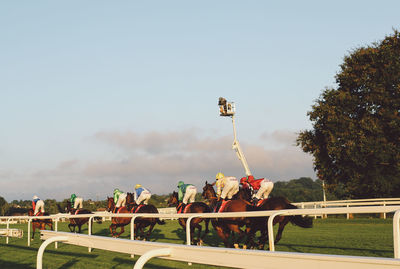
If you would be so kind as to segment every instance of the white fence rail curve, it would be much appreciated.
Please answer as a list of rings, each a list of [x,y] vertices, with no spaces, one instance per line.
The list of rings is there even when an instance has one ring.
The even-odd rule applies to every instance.
[[[200,214],[196,213],[186,214],[168,214],[140,213],[142,214],[128,213],[120,214],[103,212],[94,214],[68,215],[63,215],[62,218],[90,218],[88,231],[88,235],[91,235],[92,218],[97,217],[132,217],[130,227],[131,240],[134,240],[134,221],[138,218],[154,217],[165,218],[187,218],[186,235],[187,245],[190,245],[191,240],[190,235],[190,222],[194,217],[209,218],[217,218],[246,217],[258,217],[269,216],[268,224],[269,244],[270,251],[274,251],[275,249],[274,245],[273,218],[279,215],[305,215],[328,214],[346,214],[351,213],[355,214],[378,213],[395,213],[393,219],[394,258],[400,259],[400,239],[399,222],[400,214],[395,211],[400,211],[400,206],[369,206],[367,207],[347,207],[311,209],[301,209],[279,210],[268,211],[246,212],[214,213],[206,213]],[[11,217],[7,220],[7,229],[9,229],[9,221],[14,218],[19,219],[28,218],[28,247],[30,244],[30,224],[33,219],[45,219],[52,218],[55,222],[55,230],[58,231],[58,221],[60,217],[56,215],[52,216],[29,217],[25,216]],[[7,236],[6,242],[8,245],[8,236]],[[89,247],[89,252],[92,250]]]
[[[269,268],[273,269],[290,268],[304,268],[311,269],[315,268],[334,269],[396,269],[400,268],[400,260],[396,259],[331,255],[279,252],[270,252],[258,250],[243,250],[209,247],[188,246],[175,244],[139,241],[135,240],[119,239],[100,236],[92,236],[62,232],[48,231],[44,230],[41,237],[44,241],[38,251],[37,256],[37,269],[42,269],[44,249],[51,243],[59,241],[64,243],[86,247],[95,247],[99,249],[135,255],[142,255],[136,262],[133,269],[141,269],[148,260],[155,257],[171,260],[237,268]]]
[[[85,218],[90,217],[91,219],[95,217],[132,217],[131,224],[131,241],[136,241],[134,239],[133,229],[134,221],[138,218],[154,217],[165,218],[187,218],[187,244],[190,245],[190,234],[189,229],[191,219],[195,217],[208,218],[225,218],[241,216],[242,217],[254,217],[269,216],[268,226],[269,238],[269,244],[270,251],[261,251],[264,253],[274,253],[273,227],[272,225],[274,217],[280,215],[304,215],[327,214],[346,214],[351,213],[355,214],[372,213],[394,213],[393,218],[394,261],[400,261],[400,206],[370,206],[366,207],[343,207],[331,208],[309,209],[300,209],[248,212],[215,213],[193,214],[126,214],[100,213],[80,215],[63,215],[62,217],[66,219],[71,218]],[[51,218],[55,220],[55,229],[57,233],[57,224],[61,216],[53,216],[29,217],[25,216],[11,217],[7,219],[7,230],[12,219],[28,219],[28,246],[30,243],[30,224],[33,219],[42,219]],[[390,263],[389,267],[385,267],[386,265],[379,263],[380,268],[393,268],[393,266],[398,266],[398,264]],[[363,267],[351,267],[354,268],[377,268],[375,267],[365,267],[366,260],[363,259]],[[91,221],[89,221],[88,237],[94,237],[90,234],[91,230]],[[99,248],[94,244],[87,244],[90,252],[93,247]],[[57,242],[62,240],[54,240],[56,249],[57,247]],[[323,266],[329,268],[328,265],[323,262]],[[201,262],[192,260],[191,262]],[[334,266],[339,266],[336,262]],[[170,250],[174,253],[175,249]],[[372,261],[373,257],[369,260]],[[108,238],[112,240],[114,238]]]

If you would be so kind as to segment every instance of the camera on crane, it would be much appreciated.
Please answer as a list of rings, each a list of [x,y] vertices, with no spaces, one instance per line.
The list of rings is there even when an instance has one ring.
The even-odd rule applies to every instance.
[[[226,98],[220,97],[218,103],[220,111],[220,116],[233,116],[235,113],[235,107],[234,102],[227,102]]]

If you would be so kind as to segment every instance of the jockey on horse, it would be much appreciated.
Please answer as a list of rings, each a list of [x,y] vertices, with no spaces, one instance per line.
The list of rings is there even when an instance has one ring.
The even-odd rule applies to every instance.
[[[182,181],[179,181],[178,184],[178,202],[182,202],[181,208],[179,208],[183,211],[186,206],[188,202],[191,203],[195,202],[195,197],[197,193],[197,189],[194,185],[190,184],[186,184]]]
[[[34,195],[33,198],[32,203],[32,207],[34,211],[34,216],[35,216],[39,213],[39,209],[41,213],[42,213],[46,212],[44,210],[44,201],[39,198],[38,196]]]
[[[223,173],[219,172],[216,176],[216,182],[211,185],[217,185],[217,192],[218,202],[214,211],[217,212],[222,204],[222,202],[227,200],[231,200],[233,196],[239,192],[239,183],[236,177],[226,177]]]
[[[145,188],[140,184],[136,184],[135,187],[134,195],[134,199],[136,204],[139,205],[143,202],[144,205],[147,205],[151,197],[151,192]]]
[[[269,195],[274,187],[274,183],[268,179],[264,178],[258,179],[257,180],[251,175],[247,176],[249,177],[245,177],[241,178],[240,183],[245,189],[248,188],[252,191],[253,195],[253,203],[256,205],[260,199],[268,199]],[[257,191],[257,193],[254,192]]]
[[[74,194],[71,194],[70,200],[71,204],[75,210],[79,207],[81,210],[83,207],[83,198],[75,196],[77,195],[73,193]]]
[[[126,197],[128,195],[117,188],[115,189],[114,190],[113,195],[115,205],[115,209],[118,210],[119,207],[125,207],[126,203]]]

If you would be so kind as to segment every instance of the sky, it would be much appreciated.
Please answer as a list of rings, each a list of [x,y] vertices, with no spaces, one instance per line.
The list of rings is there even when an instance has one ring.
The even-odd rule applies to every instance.
[[[252,173],[257,178],[265,177],[275,182],[305,177],[316,179],[312,157],[296,146],[296,137],[300,131],[313,128],[307,114],[324,89],[336,87],[335,78],[344,57],[357,48],[378,42],[400,27],[400,1],[208,1],[0,1],[0,195],[8,201],[31,199],[34,194],[43,199],[62,200],[75,193],[85,199],[104,200],[116,187],[126,192],[133,192],[135,184],[141,184],[155,194],[167,194],[175,190],[179,180],[196,185],[200,192],[206,180],[213,181],[217,172],[240,178],[246,173],[232,148],[233,134],[231,118],[219,117],[218,98],[223,97],[235,103],[237,136]]]

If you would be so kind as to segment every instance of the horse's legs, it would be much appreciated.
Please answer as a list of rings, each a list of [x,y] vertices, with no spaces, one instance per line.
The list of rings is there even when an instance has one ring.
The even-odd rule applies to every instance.
[[[115,234],[114,229],[115,225],[113,222],[109,227],[110,232],[113,237],[115,237]]]
[[[201,245],[202,242],[201,237],[202,226],[198,223],[200,222],[196,222],[195,224],[194,222],[191,228],[191,235],[192,237],[196,229],[198,230],[197,237],[197,238],[195,241],[193,237],[193,243],[196,244]],[[193,230],[192,228],[193,226]]]
[[[234,246],[235,248],[239,248],[239,244],[242,240],[245,235],[246,235],[239,227],[239,225],[235,224],[228,224],[229,229],[233,232],[233,240]],[[236,240],[235,239],[235,234],[238,234],[238,236]]]
[[[217,224],[219,225],[214,225],[215,230],[216,230],[218,235],[222,240],[226,248],[232,247],[228,240],[230,232],[225,229],[224,229],[223,225]]]
[[[279,228],[274,242],[275,244],[279,242],[282,236],[282,233],[285,227],[288,223],[289,222],[289,218],[288,217],[284,217],[279,223]]]
[[[77,227],[78,225],[78,233],[81,233],[81,228],[82,224],[78,224]]]
[[[121,232],[117,233],[116,237],[119,237],[123,232],[124,234],[124,225],[118,226],[120,227],[120,231]]]
[[[148,241],[154,227],[156,223],[155,219],[154,222],[151,223],[149,228],[148,231],[145,236],[145,240]]]
[[[34,238],[35,230],[36,228],[34,223],[32,221],[32,230],[33,230],[31,239],[33,240]]]
[[[203,244],[203,240],[205,236],[209,233],[209,225],[210,219],[206,219],[202,220],[205,222],[205,230],[202,236],[201,235],[199,242],[201,246]]]

